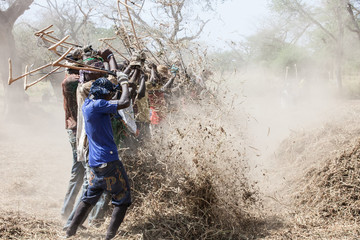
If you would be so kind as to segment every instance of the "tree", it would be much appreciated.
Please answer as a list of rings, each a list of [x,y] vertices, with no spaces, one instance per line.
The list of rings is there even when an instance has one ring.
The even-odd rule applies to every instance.
[[[22,88],[17,87],[19,86],[11,87],[7,87],[7,79],[6,77],[8,72],[7,69],[8,64],[7,62],[8,58],[16,59],[16,53],[15,42],[13,34],[13,28],[16,21],[30,6],[34,0],[17,0],[13,1],[7,0],[1,2],[0,9],[0,33],[1,31],[0,40],[1,44],[0,46],[0,50],[2,54],[0,62],[0,69],[1,81],[4,87],[5,91],[5,108],[10,111],[13,110],[15,111],[15,103],[21,102],[21,99],[24,99],[25,94]],[[10,107],[8,103],[12,103]]]
[[[198,38],[209,20],[204,20],[199,17],[197,12],[201,10],[206,11],[214,11],[217,4],[222,3],[227,0],[207,0],[203,1],[187,0],[169,0],[129,1],[118,1],[115,7],[112,1],[98,1],[99,5],[107,9],[112,9],[112,11],[104,11],[104,16],[115,23],[123,41],[127,46],[130,38],[132,46],[138,48],[146,48],[154,52],[156,56],[166,61],[166,64],[170,64],[176,59],[182,59],[184,54],[180,53],[180,48],[184,50],[189,48],[189,44]],[[136,46],[139,45],[134,38],[138,32],[141,46]],[[134,25],[135,33],[132,25]],[[128,35],[131,35],[129,39]]]
[[[294,16],[304,20],[306,26],[309,24],[323,32],[323,44],[328,44],[333,54],[335,73],[339,90],[341,91],[343,86],[342,79],[342,69],[344,61],[344,38],[346,21],[344,17],[346,14],[346,5],[344,1],[333,0],[323,1],[322,2],[321,8],[314,5],[312,7],[306,4],[301,0],[273,0],[273,9],[283,14],[294,14]],[[308,26],[306,30],[309,30]]]
[[[2,81],[4,85],[5,81],[4,75],[7,71],[2,67],[7,65],[7,59],[10,57],[14,57],[15,47],[15,42],[14,37],[12,31],[16,20],[27,10],[34,0],[18,0],[14,1],[6,1],[0,4],[0,30],[2,34],[0,36],[0,41],[1,43],[0,48],[2,53],[1,64],[2,68],[1,69]]]
[[[79,44],[84,44],[84,42],[89,41],[91,30],[93,26],[92,20],[97,14],[95,10],[96,6],[93,1],[89,0],[47,0],[42,4],[34,3],[42,8],[43,8],[43,19],[49,19],[54,26],[58,37],[61,38],[65,37],[66,35],[70,35],[71,40]]]

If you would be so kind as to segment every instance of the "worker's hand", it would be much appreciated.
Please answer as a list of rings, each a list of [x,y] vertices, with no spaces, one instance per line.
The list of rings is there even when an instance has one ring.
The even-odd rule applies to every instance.
[[[117,78],[117,82],[121,85],[124,84],[128,84],[128,75],[120,71],[117,71],[116,74]]]
[[[106,61],[108,61],[111,56],[113,56],[113,54],[111,50],[109,49],[104,49],[106,50],[101,50],[98,52],[99,56],[100,56]]]

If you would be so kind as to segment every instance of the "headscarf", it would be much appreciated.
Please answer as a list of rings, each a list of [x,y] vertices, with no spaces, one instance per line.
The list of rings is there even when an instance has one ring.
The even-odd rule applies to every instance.
[[[112,92],[115,92],[115,85],[110,81],[106,78],[103,77],[99,78],[93,82],[91,88],[90,87],[90,92],[89,94],[94,96],[94,99],[101,99],[106,95]]]

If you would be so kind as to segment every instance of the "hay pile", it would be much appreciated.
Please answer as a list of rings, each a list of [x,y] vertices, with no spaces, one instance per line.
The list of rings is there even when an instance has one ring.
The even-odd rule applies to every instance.
[[[26,213],[20,212],[8,212],[0,211],[0,239],[9,239],[7,240],[16,239],[58,239],[58,234],[55,229],[59,227],[56,223],[48,221],[44,221],[25,214]]]
[[[162,124],[157,128],[153,129],[151,138],[140,147],[135,155],[129,155],[125,157],[124,161],[133,185],[134,203],[122,227],[126,231],[139,234],[145,239],[241,239],[263,234],[258,225],[260,221],[256,214],[261,206],[261,202],[255,184],[249,182],[247,175],[248,168],[244,145],[240,134],[229,121],[229,114],[220,109],[215,107],[211,99],[207,99],[193,103],[180,104],[170,112]]]
[[[285,221],[288,222],[288,226],[276,232],[272,232],[270,239],[358,239],[360,235],[358,228],[360,213],[360,188],[359,181],[360,173],[359,169],[360,165],[360,127],[357,114],[360,107],[355,103],[341,103],[340,106],[334,106],[331,116],[321,125],[301,131],[292,133],[288,138],[284,140],[276,153],[277,164],[283,167],[280,172],[288,172],[283,176],[286,181],[282,190],[288,201],[282,203],[289,214]]]
[[[329,159],[324,163],[322,168],[310,170],[305,177],[306,181],[304,181],[304,189],[298,194],[296,198],[299,205],[303,209],[311,209],[313,215],[320,218],[332,221],[341,219],[345,219],[350,222],[356,221],[360,221],[360,139],[358,139],[356,143],[335,157]]]

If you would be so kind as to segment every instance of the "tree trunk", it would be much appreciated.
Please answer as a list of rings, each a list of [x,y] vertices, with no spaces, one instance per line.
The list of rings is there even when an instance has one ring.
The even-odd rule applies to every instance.
[[[336,13],[338,21],[338,35],[336,43],[336,65],[337,63],[336,70],[336,75],[338,86],[338,88],[341,95],[343,90],[342,73],[343,60],[344,52],[344,42],[345,26],[345,22],[343,14],[346,13],[346,5],[340,2],[338,6],[338,8],[336,8]]]
[[[17,0],[5,11],[0,11],[0,44],[1,42],[0,49],[1,53],[0,64],[0,81],[2,82],[4,89],[4,112],[3,116],[11,117],[16,115],[14,114],[19,114],[23,108],[24,100],[28,98],[24,91],[23,85],[18,82],[14,82],[11,86],[8,86],[8,59],[11,58],[14,64],[13,68],[14,72],[14,76],[21,73],[21,64],[17,57],[14,37],[12,32],[15,21],[27,10],[34,0]]]
[[[340,94],[342,94],[343,88],[342,74],[343,58],[343,43],[342,36],[339,36],[339,40],[338,40],[336,48],[337,48],[336,51],[335,58],[336,56],[335,63],[335,71],[337,83],[338,89]]]

